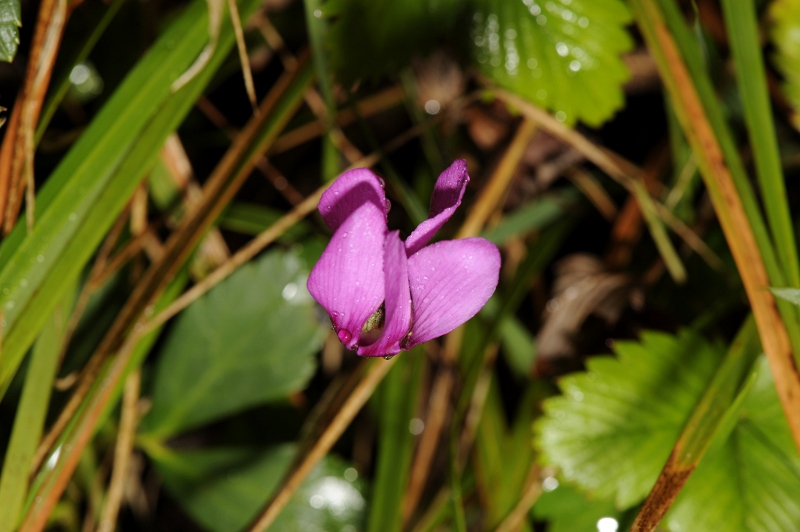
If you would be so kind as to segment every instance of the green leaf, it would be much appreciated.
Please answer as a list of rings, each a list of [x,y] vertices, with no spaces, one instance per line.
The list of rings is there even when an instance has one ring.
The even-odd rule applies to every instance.
[[[19,0],[0,0],[0,60],[10,62],[14,59],[19,43],[19,33],[18,29],[21,25],[20,3]]]
[[[588,499],[574,488],[566,484],[559,484],[555,477],[548,477],[545,481],[545,490],[533,508],[534,517],[538,520],[546,520],[548,524],[547,532],[573,532],[582,531],[589,532],[599,530],[597,523],[602,519],[613,519],[619,522],[619,512],[612,501]]]
[[[396,73],[409,63],[413,56],[430,50],[441,36],[449,35],[454,26],[461,3],[456,0],[398,0],[390,2],[376,2],[369,0],[328,0],[322,10],[323,14],[334,19],[329,28],[327,42],[330,53],[330,64],[341,80],[348,84],[356,79],[375,77],[385,74]]]
[[[536,424],[537,440],[547,462],[559,466],[565,479],[590,492],[594,497],[615,500],[618,508],[626,508],[642,500],[651,489],[686,421],[710,381],[724,354],[721,346],[709,344],[695,333],[683,331],[677,337],[658,332],[644,332],[640,342],[617,342],[614,347],[617,357],[594,357],[587,362],[587,372],[571,375],[562,379],[560,386],[565,395],[547,400],[544,404],[545,416]]]
[[[632,18],[624,3],[617,0],[476,0],[477,9],[473,18],[472,35],[474,57],[483,72],[497,83],[540,105],[553,110],[557,119],[572,124],[580,120],[593,127],[601,124],[623,105],[622,83],[630,76],[619,55],[631,49],[633,42],[625,27]]]
[[[230,532],[243,529],[268,499],[279,483],[289,466],[295,452],[294,445],[283,445],[259,452],[243,449],[227,449],[196,451],[168,452],[165,456],[155,457],[155,463],[167,490],[200,525],[212,532]],[[327,456],[321,461],[300,486],[271,528],[287,532],[363,530],[366,505],[364,483],[357,479],[356,470],[334,456]]]
[[[800,489],[800,460],[774,387],[766,359],[762,357],[757,364],[755,380],[737,416],[737,422],[732,431],[723,435],[726,439],[723,445],[711,449],[688,481],[665,520],[668,529],[673,532],[696,530],[713,530],[721,532],[794,532],[800,520],[800,505],[796,499]]]
[[[521,236],[531,231],[542,229],[564,216],[577,205],[578,193],[573,189],[569,189],[565,192],[546,194],[516,209],[504,219],[500,224],[493,228],[483,232],[481,236],[498,245],[503,244],[512,237]]]
[[[770,37],[777,50],[773,58],[776,65],[785,78],[784,90],[787,97],[795,111],[794,120],[794,126],[800,130],[800,0],[776,0],[771,4],[769,15],[773,23],[770,30]]]
[[[321,326],[316,317],[313,301],[305,289],[307,274],[294,254],[273,251],[244,266],[193,304],[182,313],[167,338],[156,368],[152,395],[153,407],[144,421],[144,430],[149,436],[168,437],[250,407],[283,398],[305,386],[315,369],[314,355],[321,344]]]

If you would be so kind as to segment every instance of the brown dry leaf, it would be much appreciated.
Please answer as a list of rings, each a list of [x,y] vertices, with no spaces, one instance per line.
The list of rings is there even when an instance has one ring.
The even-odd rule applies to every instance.
[[[571,359],[575,354],[574,340],[584,322],[592,314],[604,320],[610,325],[615,324],[623,310],[628,306],[633,284],[632,279],[626,274],[609,272],[599,258],[585,253],[576,253],[560,260],[555,266],[555,279],[553,287],[553,296],[547,304],[546,318],[537,338],[537,351],[536,372],[540,374],[549,374],[560,359]]]

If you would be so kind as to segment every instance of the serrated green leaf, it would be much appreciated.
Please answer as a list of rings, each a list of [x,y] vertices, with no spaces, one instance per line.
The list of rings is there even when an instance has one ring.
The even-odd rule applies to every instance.
[[[570,124],[580,120],[593,127],[601,124],[623,105],[622,83],[630,76],[619,54],[631,49],[633,42],[625,27],[632,18],[624,3],[617,0],[477,0],[472,28],[473,54],[479,66],[493,81],[555,112],[556,118]]]
[[[315,368],[314,354],[321,344],[321,326],[316,317],[313,301],[305,288],[307,274],[295,254],[274,251],[266,254],[257,261],[244,266],[184,311],[167,338],[156,368],[152,398],[154,406],[144,421],[143,430],[151,436],[167,437],[204,424],[249,407],[282,398],[304,387]]]
[[[293,445],[283,445],[263,451],[232,449],[175,452],[155,458],[156,466],[163,479],[167,490],[199,524],[211,532],[229,532],[243,529],[259,510],[279,483],[289,466],[295,451]],[[364,483],[356,478],[355,468],[332,456],[326,456],[306,478],[270,529],[292,532],[335,530],[363,530],[366,506]]]
[[[800,489],[800,460],[774,387],[766,358],[758,361],[756,379],[738,414],[738,421],[722,446],[712,448],[688,481],[665,520],[669,531],[712,530],[722,532],[795,532],[800,521],[800,503],[796,500]]]
[[[377,77],[384,74],[395,73],[408,64],[413,56],[427,52],[441,36],[448,35],[455,24],[458,12],[462,4],[457,0],[397,0],[390,2],[376,2],[369,0],[330,0],[322,7],[324,16],[333,18],[327,37],[331,66],[341,80],[348,83],[361,78]]]
[[[800,0],[776,0],[771,5],[769,14],[773,24],[770,31],[770,37],[777,50],[773,57],[774,62],[785,78],[784,90],[786,95],[795,111],[794,120],[795,127],[800,129]]]
[[[652,487],[693,408],[705,390],[724,354],[721,346],[709,344],[695,333],[683,331],[677,337],[662,333],[644,332],[640,342],[617,342],[614,347],[617,357],[594,357],[587,362],[587,372],[566,376],[559,384],[565,395],[550,399],[544,403],[545,416],[536,424],[537,439],[547,462],[559,466],[565,478],[598,498],[615,500],[618,508],[626,508],[642,500]]]
[[[20,4],[19,0],[0,0],[0,61],[4,61],[11,62],[15,57],[19,43],[19,32],[18,28],[21,27],[21,21]]]

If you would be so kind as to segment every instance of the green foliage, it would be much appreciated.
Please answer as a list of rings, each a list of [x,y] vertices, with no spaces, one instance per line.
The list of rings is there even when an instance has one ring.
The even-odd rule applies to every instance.
[[[773,23],[770,32],[770,37],[775,45],[777,50],[774,56],[774,62],[785,78],[784,90],[795,112],[794,121],[796,127],[800,128],[800,0],[776,0],[771,3],[769,14]]]
[[[786,288],[774,288],[770,290],[774,295],[795,305],[800,306],[800,289]]]
[[[0,304],[4,312],[3,337],[3,356],[0,360],[0,390],[4,390],[37,333],[71,282],[76,280],[84,266],[158,155],[158,150],[168,135],[175,130],[233,45],[233,31],[229,24],[225,24],[215,53],[206,69],[176,94],[171,91],[171,83],[185,71],[202,49],[208,39],[205,3],[199,1],[194,3],[176,20],[130,73],[48,179],[36,198],[36,224],[30,234],[20,222],[0,246]],[[250,0],[245,1],[239,9],[248,16],[258,4]]]
[[[545,456],[544,461],[560,467],[564,478],[601,499],[614,499],[619,508],[626,508],[642,500],[651,489],[685,423],[713,375],[724,353],[720,346],[710,344],[694,332],[684,331],[677,336],[645,331],[640,342],[619,342],[613,347],[617,357],[594,357],[587,362],[587,372],[566,376],[559,384],[565,395],[547,400],[544,405],[545,416],[536,425],[538,443]]]
[[[547,490],[540,496],[533,509],[533,514],[537,520],[548,520],[548,532],[562,532],[593,531],[598,529],[597,522],[603,518],[611,518],[619,521],[619,512],[615,507],[613,502],[605,500],[590,500],[574,488],[566,484],[557,484],[555,477],[547,477],[546,482]]]
[[[476,0],[477,8],[473,20],[472,35],[475,59],[484,73],[497,83],[555,112],[556,119],[572,124],[579,120],[593,126],[601,124],[623,105],[621,85],[630,74],[618,55],[631,49],[633,43],[625,27],[632,19],[624,3],[617,0],[561,0],[557,1],[525,0],[516,1],[492,0]]]
[[[15,57],[19,43],[19,28],[21,25],[20,0],[2,0],[0,3],[0,61],[4,61],[11,62]]]
[[[297,256],[291,253],[269,252],[255,262],[244,266],[183,312],[166,340],[154,377],[152,410],[144,421],[144,428],[151,436],[168,437],[253,406],[282,398],[303,388],[314,372],[314,354],[321,345],[320,324],[315,316],[313,301],[305,288],[306,272]]]
[[[210,532],[230,532],[243,529],[273,492],[288,468],[295,452],[292,445],[282,445],[263,451],[253,451],[245,449],[226,449],[174,452],[156,459],[156,464],[168,491],[194,519]],[[290,532],[363,529],[366,506],[365,482],[357,479],[356,470],[334,456],[327,456],[305,480],[274,524],[272,529]]]
[[[374,404],[379,423],[378,456],[372,494],[367,531],[374,532],[399,532],[402,527],[402,507],[409,478],[416,437],[410,430],[410,423],[416,414],[420,401],[419,396],[424,375],[424,355],[421,349],[416,349],[402,356],[376,393]]]
[[[407,0],[387,2],[376,2],[369,0],[330,0],[323,6],[323,15],[333,19],[328,32],[327,39],[332,69],[337,72],[341,80],[347,83],[363,77],[369,78],[389,73],[395,73],[409,62],[413,56],[430,50],[440,37],[448,35],[455,26],[457,15],[462,4],[456,0]]]
[[[688,481],[665,520],[669,530],[673,532],[692,530],[713,530],[723,532],[790,532],[796,530],[800,517],[800,507],[796,496],[800,489],[800,460],[774,387],[766,359],[762,358],[757,365],[755,379],[736,417],[736,423],[731,431],[719,434],[712,448]]]

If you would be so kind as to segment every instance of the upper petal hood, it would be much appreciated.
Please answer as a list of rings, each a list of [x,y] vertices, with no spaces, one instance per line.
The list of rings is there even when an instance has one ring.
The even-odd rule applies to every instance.
[[[446,223],[460,204],[465,190],[470,178],[467,172],[467,165],[464,159],[457,160],[438,177],[432,196],[429,218],[418,226],[406,240],[406,250],[409,257],[425,246],[439,229]]]
[[[367,202],[375,205],[383,213],[385,226],[386,199],[381,180],[371,171],[365,168],[358,168],[346,172],[336,179],[332,184],[322,195],[318,205],[319,212],[331,230],[335,232],[350,215]]]
[[[498,282],[501,259],[497,246],[482,238],[469,238],[463,240],[439,242],[423,248],[408,259],[409,279],[414,311],[414,321],[408,348],[448,333],[475,315],[485,304],[494,292]]]
[[[378,308],[384,300],[384,248],[387,230],[384,210],[369,201],[359,207],[340,224],[319,260],[309,275],[308,288],[312,296],[327,310],[342,343],[352,350],[357,345],[362,327],[366,321]]]

